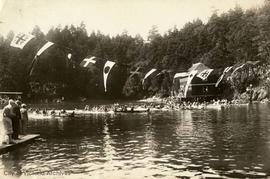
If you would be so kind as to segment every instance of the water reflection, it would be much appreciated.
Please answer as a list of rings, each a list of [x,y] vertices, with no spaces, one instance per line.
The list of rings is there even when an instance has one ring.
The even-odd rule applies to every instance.
[[[252,177],[264,176],[264,173],[270,174],[270,134],[269,105],[256,105],[242,106],[219,110],[192,111],[156,112],[148,114],[94,114],[88,117],[38,120],[33,119],[29,120],[30,130],[34,133],[40,133],[42,137],[34,143],[2,156],[0,167],[0,171],[15,171],[19,174],[23,171],[43,172],[48,171],[59,171],[77,174],[83,173],[92,176],[122,176],[128,178],[136,177],[141,178],[180,177],[185,172],[211,171],[223,175],[233,177],[237,176]]]
[[[9,152],[11,153],[3,154],[1,159],[3,167],[2,175],[8,175],[6,174],[17,176],[21,176],[23,171],[22,168],[23,168],[22,164],[23,165],[22,161],[24,158],[25,154],[28,150],[28,147],[24,147],[26,148],[21,148],[15,151]]]

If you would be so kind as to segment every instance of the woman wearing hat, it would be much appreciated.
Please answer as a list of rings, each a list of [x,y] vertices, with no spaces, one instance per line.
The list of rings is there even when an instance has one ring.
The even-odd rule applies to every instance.
[[[28,120],[28,113],[26,107],[27,107],[26,104],[22,104],[21,107],[20,111],[21,113],[21,133],[22,135],[26,135],[26,131]]]
[[[3,144],[13,144],[15,143],[12,138],[13,130],[12,117],[13,119],[14,115],[12,112],[12,108],[16,105],[14,101],[13,100],[9,100],[8,105],[6,105],[3,109],[3,123],[4,127],[5,137],[8,136],[8,140],[4,139]]]

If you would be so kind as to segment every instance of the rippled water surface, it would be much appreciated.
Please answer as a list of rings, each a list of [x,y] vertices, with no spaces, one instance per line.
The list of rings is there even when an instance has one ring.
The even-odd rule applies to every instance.
[[[148,114],[94,114],[90,116],[78,118],[48,119],[29,119],[29,132],[41,134],[41,138],[30,144],[1,156],[0,171],[5,174],[15,172],[19,175],[26,171],[35,174],[52,171],[65,172],[73,174],[85,174],[90,176],[134,178],[135,175],[141,178],[157,178],[180,177],[184,171],[197,172],[214,171],[218,174],[231,177],[245,177],[270,175],[270,104],[255,104],[247,106],[237,106],[219,110],[205,110],[162,112],[152,112]]]

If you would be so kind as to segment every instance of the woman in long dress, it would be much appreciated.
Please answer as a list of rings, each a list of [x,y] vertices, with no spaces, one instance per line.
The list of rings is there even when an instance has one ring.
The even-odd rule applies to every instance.
[[[22,135],[26,135],[26,131],[28,120],[28,113],[26,107],[27,107],[26,104],[22,104],[21,107],[20,111],[21,113],[21,133]]]
[[[13,128],[12,126],[12,122],[11,118],[15,115],[13,113],[12,115],[12,110],[10,109],[15,106],[15,102],[13,100],[9,100],[9,104],[4,107],[3,110],[3,118],[2,122],[3,120],[4,132],[4,138],[8,135],[8,139],[6,142],[5,138],[3,142],[3,144],[14,144],[14,141],[12,140]]]

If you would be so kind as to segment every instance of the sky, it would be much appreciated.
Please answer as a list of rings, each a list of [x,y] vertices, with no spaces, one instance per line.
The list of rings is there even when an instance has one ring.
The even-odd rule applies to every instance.
[[[244,9],[255,7],[259,7],[263,4],[264,0],[0,0],[0,34],[5,35],[11,30],[15,32],[31,32],[35,25],[39,26],[45,34],[51,27],[55,27],[60,24],[63,27],[71,24],[78,25],[83,21],[86,26],[88,33],[99,30],[101,33],[112,36],[126,31],[133,36],[139,34],[146,39],[149,31],[153,25],[157,26],[161,35],[174,27],[182,28],[184,24],[198,18],[206,23],[212,13],[216,11],[219,13],[225,12],[238,6]]]

